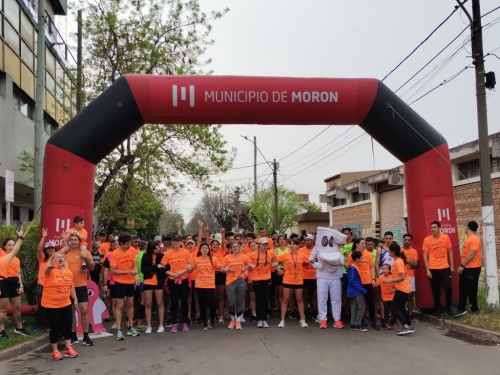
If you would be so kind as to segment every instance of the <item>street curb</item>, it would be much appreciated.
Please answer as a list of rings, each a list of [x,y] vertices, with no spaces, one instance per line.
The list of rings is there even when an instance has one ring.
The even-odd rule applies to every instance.
[[[500,344],[500,332],[491,331],[480,328],[474,327],[467,325],[461,324],[453,320],[439,319],[433,316],[416,312],[414,312],[414,315],[419,317],[421,320],[432,324],[438,326],[439,329],[446,329],[450,331],[459,333],[473,338],[474,339],[486,342]]]
[[[44,334],[34,339],[20,344],[0,351],[0,362],[9,360],[18,356],[26,353],[35,349],[48,345],[48,334]]]

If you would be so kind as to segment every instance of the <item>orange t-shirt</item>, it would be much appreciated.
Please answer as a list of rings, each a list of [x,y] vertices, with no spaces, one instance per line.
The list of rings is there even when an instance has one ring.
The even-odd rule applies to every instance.
[[[252,263],[249,257],[241,253],[237,255],[231,254],[225,256],[222,261],[222,265],[225,267],[233,268],[234,272],[230,271],[226,273],[226,285],[229,285],[234,282],[237,278],[241,278],[245,279],[245,273],[242,269]]]
[[[191,259],[191,254],[188,250],[181,248],[178,252],[172,249],[168,250],[164,255],[161,261],[161,263],[165,265],[168,264],[170,265],[170,272],[176,273],[187,268],[188,263],[190,263]],[[187,278],[187,272],[180,277],[183,279]],[[176,278],[169,276],[170,279],[174,280]]]
[[[303,278],[306,279],[316,279],[316,271],[313,266],[312,264],[308,263],[308,264],[303,266]],[[313,249],[314,248],[308,249],[307,247],[303,247],[299,249],[299,253],[303,253],[309,259],[311,253]]]
[[[112,266],[119,271],[132,270],[136,267],[136,263],[137,255],[133,249],[124,250],[120,248],[116,248],[111,254],[110,267]],[[114,281],[123,284],[134,284],[135,280],[135,275],[131,274],[113,274]]]
[[[7,267],[10,262],[9,263],[8,257],[7,259],[4,255],[4,257],[0,257],[0,271],[1,271]]]
[[[108,251],[109,253],[110,243],[108,242],[99,242],[100,246],[98,250],[101,255],[102,256],[104,256]]]
[[[0,258],[6,255],[5,251],[4,250],[0,248]]]
[[[70,269],[73,274],[73,281],[75,287],[81,287],[87,285],[87,272],[82,271],[83,260],[80,255],[80,249],[70,250],[66,253],[65,257],[68,264],[68,268]],[[86,250],[88,259],[92,259],[90,251]]]
[[[18,257],[14,257],[1,271],[0,269],[0,277],[6,278],[11,277],[19,277],[20,267],[20,261]]]
[[[461,260],[462,264],[466,260],[471,250],[476,250],[476,253],[474,257],[464,268],[474,268],[481,267],[481,262],[480,258],[481,250],[481,242],[480,238],[476,235],[472,235],[467,238],[462,247]]]
[[[431,235],[425,238],[423,244],[422,251],[428,251],[428,263],[429,269],[444,269],[450,267],[448,260],[448,249],[452,247],[452,245],[449,236],[441,233],[438,239]]]
[[[285,252],[284,254],[278,255],[276,259],[284,264],[284,269],[283,284],[299,285],[303,284],[303,270],[304,264],[308,264],[309,258],[303,253],[298,252],[296,255],[293,255],[289,252]]]
[[[371,270],[373,270],[373,265],[374,261],[371,252],[365,249],[362,253],[360,260],[357,265],[358,270],[360,275],[361,283],[365,285],[367,284],[371,284],[372,278]],[[353,265],[352,256],[352,251],[348,256],[348,265]]]
[[[222,265],[222,263],[224,258],[227,254],[225,250],[220,247],[218,248],[220,249],[215,252],[212,252],[212,256],[213,258],[217,258]],[[216,270],[216,272],[222,272],[217,270]]]
[[[405,265],[403,259],[399,258],[396,258],[392,267],[392,274],[393,278],[399,277],[401,273],[405,274],[405,279],[401,281],[393,283],[391,284],[394,285],[395,289],[401,291],[405,293],[411,293],[411,286],[408,275],[405,272]]]
[[[221,266],[221,263],[218,258],[212,257],[213,266],[209,257],[200,256],[193,258],[193,263],[197,272],[197,277],[196,281],[195,288],[210,289],[215,289],[215,270]]]
[[[68,242],[70,237],[71,232],[77,231],[81,236],[82,238],[80,243],[82,244],[80,245],[87,245],[87,235],[88,237],[87,231],[83,228],[78,230],[74,227],[67,232],[66,238],[65,236],[65,241]]]
[[[54,268],[45,278],[44,287],[42,296],[41,305],[46,308],[60,308],[65,307],[71,304],[70,297],[70,292],[73,285],[73,273],[69,268],[63,267],[61,268]]]
[[[153,274],[152,278],[146,279],[144,279],[143,284],[146,285],[151,285],[155,286],[158,284],[158,280],[157,275],[154,271]],[[157,256],[154,252],[152,255],[152,262],[154,265]]]
[[[268,250],[266,255],[259,251],[249,254],[248,257],[251,261],[256,267],[252,269],[252,277],[253,281],[263,281],[271,279],[271,271],[272,267],[271,265],[276,258],[277,258],[277,254],[272,250]],[[267,265],[266,262],[266,256],[267,258]]]
[[[383,280],[388,279],[390,279],[383,274],[379,276],[377,280],[377,284],[380,286],[381,290],[382,301],[386,302],[388,301],[392,301],[394,297],[395,292],[394,285],[390,283],[386,284],[383,283]]]
[[[38,277],[37,281],[39,285],[43,286],[44,285],[45,275],[45,271],[48,261],[45,261],[45,257],[41,258],[43,259],[38,259]]]
[[[406,248],[401,248],[402,251],[405,255],[407,260],[418,260],[419,259],[417,250],[413,248],[405,249]],[[408,264],[406,264],[406,275],[409,277],[414,277],[415,273],[414,268],[413,268]]]
[[[197,279],[198,274],[198,270],[197,269],[193,269],[190,273],[189,275],[191,280],[196,281]],[[191,260],[193,260],[197,257],[198,251],[198,247],[195,246],[191,252],[190,251],[191,256]]]

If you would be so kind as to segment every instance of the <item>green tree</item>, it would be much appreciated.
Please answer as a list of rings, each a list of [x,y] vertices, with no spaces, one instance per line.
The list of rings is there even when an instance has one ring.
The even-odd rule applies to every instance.
[[[29,305],[36,305],[36,288],[38,277],[38,264],[36,252],[40,237],[40,229],[38,223],[34,222],[28,234],[22,244],[17,256],[20,260],[21,268],[21,275],[24,287],[24,292]],[[6,238],[10,238],[15,241],[17,237],[15,226],[0,226],[0,245]],[[28,225],[24,225],[25,230]]]
[[[268,233],[277,230],[282,233],[291,228],[295,222],[296,216],[306,211],[307,202],[301,202],[297,193],[291,190],[286,189],[282,187],[278,187],[278,218],[279,228],[275,228],[275,222],[274,209],[275,205],[273,188],[268,188],[259,192],[254,200],[249,203],[249,216],[254,222],[256,226],[265,228]]]
[[[91,101],[116,80],[120,75],[132,73],[140,74],[180,75],[210,73],[203,71],[212,60],[203,58],[207,47],[213,43],[210,37],[213,22],[222,17],[229,10],[215,11],[208,14],[201,12],[198,0],[110,0],[90,1],[85,2],[85,17],[83,21],[85,58],[84,67],[86,100]],[[167,194],[181,191],[184,187],[180,176],[194,184],[210,188],[210,174],[223,173],[231,167],[235,151],[227,149],[218,125],[173,125],[166,126],[145,125],[121,144],[97,166],[96,177],[95,203],[101,212],[105,212],[102,206],[108,204],[102,201],[108,189],[113,189],[113,202],[123,211],[131,211],[126,207],[133,202],[123,200],[132,181],[137,181],[161,198]],[[142,212],[135,212],[136,221]]]

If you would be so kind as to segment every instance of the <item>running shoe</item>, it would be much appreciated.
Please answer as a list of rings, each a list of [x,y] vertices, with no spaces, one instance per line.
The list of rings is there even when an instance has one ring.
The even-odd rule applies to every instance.
[[[146,334],[151,334],[152,332],[152,327],[150,326],[148,326],[145,331]]]
[[[252,314],[250,318],[250,322],[252,322],[252,323],[257,321],[258,320],[257,316]]]
[[[130,327],[127,333],[128,336],[132,336],[135,337],[140,335],[140,334],[136,329],[136,328],[132,326],[133,327]]]
[[[157,333],[164,333],[165,331],[165,327],[162,325],[161,324],[158,328]]]
[[[385,327],[387,330],[391,330],[392,328],[390,324],[388,322],[387,324],[386,322]]]
[[[52,360],[63,360],[63,357],[61,353],[59,352],[61,351],[56,350],[51,353],[51,356]]]
[[[257,326],[255,327],[259,328],[263,328],[263,322],[264,321],[260,320],[257,322]]]
[[[399,331],[399,327],[398,324],[394,323],[393,325],[393,329],[396,331]]]
[[[2,330],[0,333],[0,339],[9,339],[9,338],[5,330]]]
[[[361,325],[360,327],[359,325],[357,330],[361,332],[367,332],[368,330],[366,326],[365,325]]]
[[[323,323],[322,322],[321,318],[320,318],[318,314],[315,319],[315,322],[319,324]]]
[[[224,317],[222,314],[219,318],[218,323],[220,324],[224,324]]]
[[[236,330],[242,330],[242,326],[240,321],[236,321],[236,325],[235,326]]]
[[[86,346],[93,346],[94,344],[94,343],[88,336],[84,336],[83,341],[82,339],[82,344]]]
[[[77,335],[76,334],[75,332],[73,335],[72,333],[71,344],[79,343],[79,339]]]
[[[116,320],[111,327],[111,329],[114,329],[112,330],[117,329],[117,327]]]
[[[334,328],[343,329],[344,329],[344,326],[341,320],[338,320],[334,322],[333,325]]]
[[[351,323],[350,328],[350,330],[355,331],[359,331],[360,329],[360,327],[356,325],[352,325]]]
[[[178,332],[178,324],[173,324],[170,331],[171,333],[175,333]]]
[[[243,315],[240,317],[240,322],[243,323],[247,322],[246,321],[246,320]]]
[[[124,337],[122,331],[118,331],[116,337],[117,341],[123,341],[124,339]]]
[[[67,358],[74,358],[78,357],[78,354],[71,346],[64,351],[63,356]]]
[[[308,326],[305,320],[300,320],[299,323],[301,328],[307,328]]]
[[[405,328],[403,327],[398,333],[397,331],[397,335],[404,335],[412,333],[409,328]]]
[[[375,331],[379,331],[380,329],[376,322],[372,322],[370,325],[370,328]]]
[[[322,329],[326,329],[327,327],[327,321],[325,320],[321,320],[321,323],[319,328]]]
[[[228,326],[228,329],[234,329],[235,325],[236,325],[236,321],[235,320],[231,320]]]
[[[31,329],[33,332],[37,332],[39,329],[39,325],[36,323],[34,323],[31,328]]]
[[[415,331],[415,330],[413,326],[411,326],[409,328],[408,327],[409,333],[414,333]]]
[[[265,328],[269,328],[269,326],[267,322],[267,320],[263,320],[265,321],[262,321],[262,327]]]
[[[15,328],[14,330],[14,333],[25,336],[30,336],[30,333],[23,327],[19,328]]]
[[[208,326],[204,326],[203,329],[203,331],[208,331],[209,329],[209,327]]]
[[[283,320],[282,319],[278,325],[278,328],[284,328],[285,326],[285,321]]]
[[[452,317],[457,318],[463,316],[467,314],[467,311],[465,310],[457,310],[456,314]]]
[[[210,319],[207,323],[207,326],[209,330],[213,329],[214,325],[214,321]]]
[[[182,331],[185,332],[189,332],[189,325],[185,323],[184,322]]]

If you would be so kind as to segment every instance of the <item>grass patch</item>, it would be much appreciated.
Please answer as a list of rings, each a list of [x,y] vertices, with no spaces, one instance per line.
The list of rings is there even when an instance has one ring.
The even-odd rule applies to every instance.
[[[44,326],[43,326],[36,332],[31,331],[31,327],[34,321],[34,316],[25,316],[27,317],[22,317],[23,321],[23,326],[30,332],[31,336],[24,336],[14,333],[15,323],[13,318],[9,316],[10,322],[5,323],[5,329],[10,339],[0,339],[0,351],[14,346],[22,343],[30,341],[40,336],[48,334]]]
[[[492,331],[500,332],[500,311],[490,313],[486,312],[486,288],[479,288],[478,293],[478,305],[481,312],[477,315],[473,315],[469,313],[461,318],[454,319],[459,323]]]

